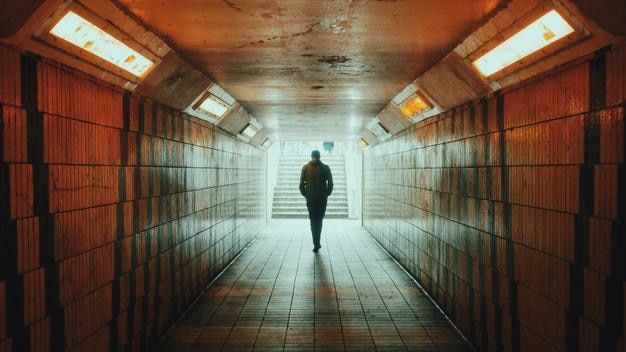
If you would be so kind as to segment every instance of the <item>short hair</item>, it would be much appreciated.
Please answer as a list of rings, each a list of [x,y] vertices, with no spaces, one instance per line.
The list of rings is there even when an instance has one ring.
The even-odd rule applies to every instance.
[[[320,157],[320,152],[317,150],[313,150],[311,153],[311,157],[314,158],[315,158],[319,159]]]

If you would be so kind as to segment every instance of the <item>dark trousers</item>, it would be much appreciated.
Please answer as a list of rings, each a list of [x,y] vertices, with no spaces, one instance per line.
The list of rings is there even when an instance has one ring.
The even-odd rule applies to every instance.
[[[314,246],[320,247],[320,240],[322,228],[323,219],[325,214],[327,203],[327,199],[323,199],[318,201],[307,201],[307,206],[308,210],[313,241]]]

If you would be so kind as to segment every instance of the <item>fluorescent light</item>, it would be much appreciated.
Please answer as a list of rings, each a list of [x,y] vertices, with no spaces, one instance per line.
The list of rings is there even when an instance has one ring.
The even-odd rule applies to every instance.
[[[484,76],[489,76],[501,70],[510,65],[574,32],[574,30],[564,18],[555,10],[551,10],[532,23],[515,34],[490,51],[473,62],[473,64]]]
[[[260,145],[264,148],[269,148],[272,144],[272,142],[270,138],[266,138],[262,144]]]
[[[416,94],[414,97],[400,107],[400,111],[408,118],[410,118],[431,109],[432,107],[426,100],[419,95]]]
[[[415,84],[411,83],[406,87],[392,99],[392,102],[397,106],[399,106],[417,91],[417,87]]]
[[[210,95],[195,109],[207,114],[217,115],[215,116],[222,117],[228,110],[228,106],[216,97],[212,95]]]
[[[228,105],[231,106],[236,102],[234,98],[223,89],[215,83],[209,88],[208,92],[217,97],[222,101]]]
[[[155,64],[145,57],[90,22],[70,10],[50,31],[51,34],[95,55],[116,66],[138,77],[143,77]]]
[[[251,124],[248,124],[242,131],[240,134],[248,138],[249,139],[253,138],[256,134],[257,133],[257,129]]]
[[[382,141],[387,139],[391,137],[391,135],[387,129],[381,124],[381,123],[377,122],[371,126],[370,130],[378,139]]]
[[[361,138],[360,139],[358,142],[359,146],[362,148],[367,148],[369,145],[365,139]]]

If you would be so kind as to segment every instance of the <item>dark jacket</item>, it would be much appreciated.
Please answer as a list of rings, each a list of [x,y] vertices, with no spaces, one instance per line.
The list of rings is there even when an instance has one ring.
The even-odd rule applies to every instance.
[[[331,195],[333,188],[333,182],[330,168],[319,160],[311,160],[309,163],[305,164],[302,169],[299,188],[302,195],[306,198],[308,202],[321,202]]]

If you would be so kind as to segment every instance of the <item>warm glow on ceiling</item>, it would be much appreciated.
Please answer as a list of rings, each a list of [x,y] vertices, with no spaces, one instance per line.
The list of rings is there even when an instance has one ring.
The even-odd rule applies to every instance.
[[[214,115],[218,117],[222,117],[228,110],[228,108],[225,103],[221,102],[218,98],[212,95],[209,95],[196,109],[206,114],[210,114]]]
[[[415,97],[411,99],[400,107],[400,111],[408,118],[410,118],[420,114],[430,109],[431,109],[431,105],[426,102],[421,96],[415,94]]]
[[[574,32],[574,30],[564,18],[555,10],[551,10],[532,23],[515,34],[490,51],[472,63],[484,76],[489,76],[499,71],[533,53],[559,40]]]
[[[109,34],[80,16],[70,10],[50,31],[51,34],[85,50],[138,77],[143,77],[154,65],[154,63]]]

